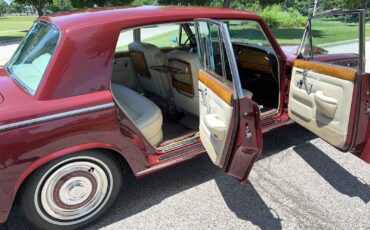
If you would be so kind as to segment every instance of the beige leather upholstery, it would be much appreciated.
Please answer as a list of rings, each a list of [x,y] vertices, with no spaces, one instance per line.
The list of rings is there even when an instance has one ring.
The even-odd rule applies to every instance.
[[[115,58],[113,67],[112,76],[112,82],[120,84],[132,89],[137,89],[137,79],[132,62],[130,57],[121,57],[119,58]]]
[[[163,140],[163,136],[162,129],[163,119],[161,111],[154,103],[145,97],[134,91],[122,85],[112,83],[111,88],[114,96],[124,111],[128,116],[136,125],[142,133],[153,146],[157,146]]]
[[[138,42],[134,42],[129,44],[128,49],[129,47],[130,56],[139,79],[139,82],[142,88],[147,91],[161,97],[161,98],[166,99],[170,98],[172,96],[171,91],[170,82],[169,78],[167,74],[161,73],[150,68],[152,66],[160,66],[167,65],[167,58],[165,54],[157,47],[151,44],[147,43]]]
[[[172,93],[174,97],[174,101],[176,106],[181,108],[186,111],[191,113],[197,116],[199,115],[199,104],[198,81],[198,72],[201,67],[198,55],[193,53],[188,52],[179,50],[175,50],[167,53],[168,60],[170,65],[177,68],[184,70],[186,74],[176,74],[172,75],[171,79]],[[189,93],[189,90],[182,90],[181,87],[176,87],[176,82],[180,84],[180,86],[183,84],[192,88],[192,93]]]
[[[229,129],[231,122],[233,111],[233,107],[220,98],[215,92],[202,82],[199,82],[199,88],[203,91],[208,91],[204,96],[199,96],[200,100],[199,104],[200,110],[200,136],[202,143],[207,151],[210,158],[215,164],[219,164],[221,159],[222,153],[227,143],[226,139]]]
[[[352,98],[354,87],[354,82],[351,80],[347,80],[311,71],[307,71],[306,83],[309,88],[308,92],[305,87],[306,86],[300,84],[303,78],[305,69],[294,67],[293,69],[290,87],[288,111],[289,113],[289,117],[299,124],[308,129],[331,144],[337,147],[343,147],[347,138]]]

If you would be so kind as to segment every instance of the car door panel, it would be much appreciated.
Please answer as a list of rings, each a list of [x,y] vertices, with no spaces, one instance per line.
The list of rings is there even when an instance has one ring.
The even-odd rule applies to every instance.
[[[221,164],[221,157],[225,145],[227,134],[229,130],[233,113],[233,106],[231,105],[232,95],[232,91],[230,88],[224,87],[223,83],[219,81],[201,69],[199,72],[199,79],[200,81],[198,86],[201,93],[200,100],[200,137],[212,161],[217,165]]]
[[[258,105],[247,97],[245,97],[239,100],[239,119],[238,126],[233,128],[237,129],[237,135],[235,138],[235,143],[231,157],[232,159],[228,160],[231,162],[227,167],[226,171],[228,174],[238,178],[243,181],[246,180],[251,170],[253,165],[259,156],[262,152],[263,146],[263,142],[262,135],[251,135],[257,133],[262,133],[260,122],[260,113]],[[246,164],[249,167],[245,167]]]
[[[347,138],[350,116],[356,71],[352,69],[311,61],[297,60],[294,64],[291,81],[290,88],[289,105],[288,110],[290,118],[311,131],[333,145],[340,148],[344,146]]]
[[[239,75],[227,25],[222,22],[208,19],[198,19],[196,23],[197,38],[202,69],[198,72],[199,102],[200,138],[210,158],[214,164],[222,168],[229,174],[241,180],[246,179],[254,163],[262,149],[262,134],[259,119],[259,112],[258,105],[249,98],[244,96],[241,86]]]

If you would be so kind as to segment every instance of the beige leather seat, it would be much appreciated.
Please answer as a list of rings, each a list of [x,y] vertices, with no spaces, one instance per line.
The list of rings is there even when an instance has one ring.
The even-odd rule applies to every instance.
[[[175,105],[190,113],[199,116],[199,103],[198,80],[198,72],[201,67],[199,56],[196,54],[180,50],[174,50],[167,54],[169,65],[180,69],[185,70],[185,73],[177,74],[173,74],[171,77],[172,94],[173,94]],[[243,90],[244,95],[252,99],[253,94],[251,91],[244,89]]]
[[[120,105],[124,110],[131,120],[135,123],[138,128],[147,139],[153,146],[157,146],[163,139],[163,134],[162,129],[163,119],[161,110],[151,101],[145,97],[134,91],[120,84],[112,83],[111,88],[114,96]]]
[[[168,61],[171,66],[181,69],[185,71],[185,73],[177,74],[172,74],[171,79],[172,93],[174,98],[174,102],[176,106],[184,110],[197,116],[199,116],[199,103],[198,80],[198,72],[201,67],[199,58],[197,54],[192,53],[180,50],[174,50],[167,54]]]
[[[159,48],[154,45],[148,43],[138,42],[133,42],[128,45],[130,55],[135,71],[138,76],[141,87],[145,90],[164,99],[168,99],[172,96],[171,92],[170,81],[167,74],[161,73],[150,68],[152,66],[160,66],[167,65],[167,57]]]

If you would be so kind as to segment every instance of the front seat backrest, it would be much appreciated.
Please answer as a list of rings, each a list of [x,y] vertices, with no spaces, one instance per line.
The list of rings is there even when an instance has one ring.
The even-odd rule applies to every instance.
[[[198,81],[198,72],[201,67],[199,58],[197,54],[184,51],[180,50],[175,50],[167,53],[168,60],[171,66],[181,69],[185,70],[185,73],[175,74],[171,74],[172,92],[174,97],[175,105],[192,114],[199,116],[199,104]]]
[[[169,77],[165,74],[151,69],[151,66],[160,66],[167,65],[167,57],[159,48],[154,45],[148,43],[138,42],[133,42],[128,46],[131,59],[135,70],[138,76],[139,82],[142,88],[147,91],[160,97],[163,99],[167,99],[171,97],[171,91]]]

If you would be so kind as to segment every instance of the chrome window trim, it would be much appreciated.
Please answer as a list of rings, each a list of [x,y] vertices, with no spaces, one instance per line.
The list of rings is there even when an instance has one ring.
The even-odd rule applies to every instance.
[[[220,21],[215,20],[207,18],[198,18],[193,21],[197,23],[200,22],[205,22],[214,24],[219,27],[222,37],[223,42],[225,46],[226,54],[227,58],[229,62],[231,73],[233,81],[233,86],[234,90],[233,97],[235,99],[241,98],[243,97],[243,93],[236,61],[233,57],[235,57],[234,51],[232,45],[230,38],[229,32],[226,24]],[[197,29],[198,25],[196,25],[196,32],[199,33],[199,29]],[[200,49],[198,49],[198,53],[201,53]],[[197,40],[199,43],[199,39],[197,35]],[[204,55],[200,54],[200,55],[204,57]]]
[[[307,22],[305,29],[298,51],[298,55],[303,56],[302,52],[304,51],[304,43],[307,38],[307,33],[309,36],[309,43],[311,47],[310,56],[310,60],[314,59],[313,58],[312,47],[313,45],[311,29],[312,31],[312,20],[317,18],[326,17],[338,16],[354,14],[358,14],[359,18],[359,62],[358,73],[361,74],[365,73],[366,59],[366,53],[365,55],[366,49],[365,45],[366,39],[366,34],[365,36],[366,30],[366,23],[365,19],[366,13],[364,9],[360,9],[358,10],[353,10],[335,11],[319,14],[310,17]]]
[[[110,102],[108,103],[102,104],[94,106],[69,111],[40,117],[32,119],[25,120],[8,124],[2,125],[0,125],[0,132],[9,130],[22,127],[38,124],[44,122],[51,121],[63,118],[65,118],[81,114],[98,111],[110,108],[115,106],[114,102]]]

